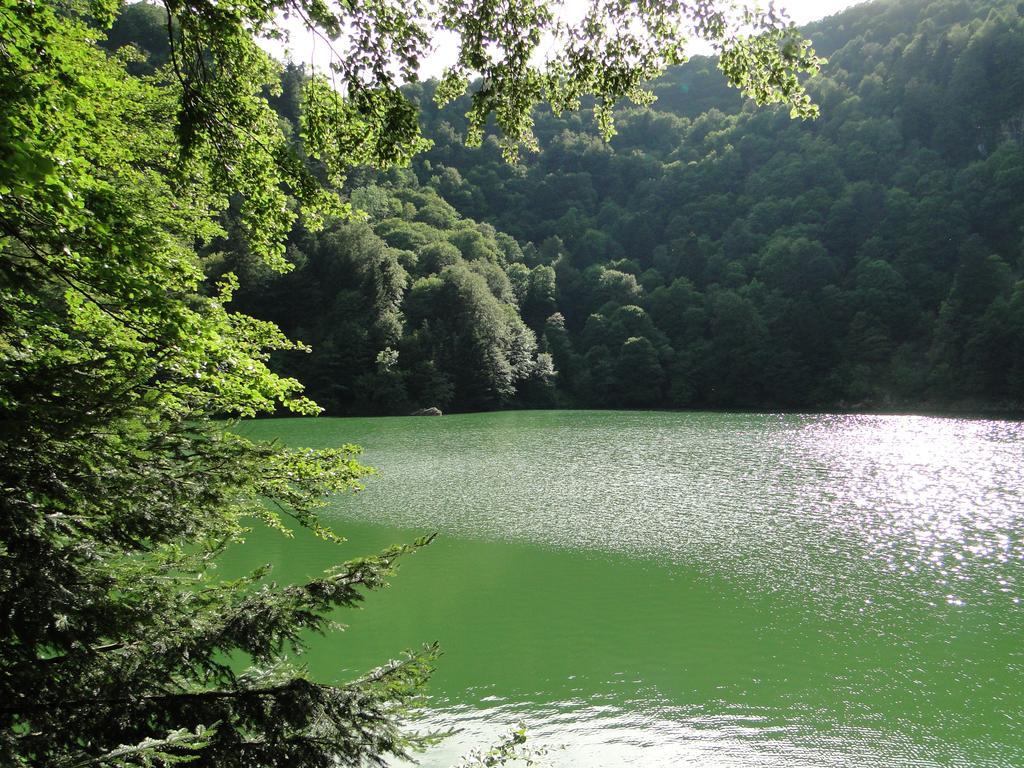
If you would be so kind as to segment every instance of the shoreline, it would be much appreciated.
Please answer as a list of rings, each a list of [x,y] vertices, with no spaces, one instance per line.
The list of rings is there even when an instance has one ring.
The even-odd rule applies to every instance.
[[[695,408],[629,408],[625,407],[589,408],[560,407],[544,408],[500,408],[484,410],[454,410],[444,412],[443,416],[458,416],[493,413],[596,412],[647,413],[736,414],[795,416],[910,416],[975,420],[988,420],[1017,422],[1024,421],[1024,408],[991,408],[964,406],[892,406],[867,407],[777,408],[738,407],[724,408],[703,407]],[[353,418],[424,418],[410,414],[334,413],[325,413],[314,416],[299,416],[285,412],[258,416],[243,420],[247,421],[278,420],[302,418],[338,419]]]

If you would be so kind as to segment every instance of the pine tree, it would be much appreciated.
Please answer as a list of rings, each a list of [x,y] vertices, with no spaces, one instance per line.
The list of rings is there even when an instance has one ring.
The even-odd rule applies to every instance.
[[[228,420],[286,409],[309,415],[317,410],[294,381],[267,368],[270,352],[297,348],[272,325],[228,310],[235,281],[229,274],[210,286],[197,251],[217,244],[224,214],[232,204],[250,255],[275,271],[287,270],[283,242],[299,212],[310,227],[326,216],[349,216],[349,207],[316,180],[266,102],[281,70],[259,49],[255,38],[276,34],[276,13],[289,9],[329,36],[353,31],[361,47],[336,68],[341,90],[315,77],[304,88],[302,121],[306,152],[322,160],[334,184],[353,164],[400,165],[421,147],[414,106],[398,90],[396,76],[411,76],[431,28],[399,7],[375,0],[335,15],[319,2],[168,0],[169,62],[152,76],[131,76],[127,51],[108,55],[96,42],[118,9],[115,0],[57,3],[0,0],[0,672],[0,760],[4,765],[80,767],[97,765],[308,766],[381,764],[423,742],[403,732],[401,721],[427,674],[435,650],[429,647],[337,687],[321,684],[288,659],[308,631],[328,631],[332,609],[354,605],[389,576],[396,561],[428,540],[347,562],[305,585],[277,587],[263,570],[231,583],[215,578],[209,564],[255,520],[288,532],[294,523],[326,539],[341,540],[318,522],[316,510],[330,495],[357,488],[367,472],[353,446],[312,452],[253,442],[227,429]],[[636,90],[643,77],[680,54],[665,30],[651,38],[632,67],[630,50],[613,50],[602,63],[575,49],[543,83],[527,62],[551,16],[544,5],[502,4],[513,23],[494,16],[498,5],[484,2],[446,10],[431,23],[460,30],[464,46],[443,90],[453,95],[471,63],[486,78],[474,97],[477,123],[495,112],[513,147],[529,141],[529,108],[542,97],[570,107],[586,89],[609,99]],[[792,70],[815,64],[807,46],[778,49],[789,33],[773,20],[768,37],[734,41],[730,50],[755,56],[757,67],[730,58],[735,79],[763,99],[782,99],[809,110]],[[506,60],[489,61],[495,40],[510,52]],[[729,43],[710,15],[708,34]],[[398,58],[398,73],[380,63]],[[533,44],[514,47],[511,34]]]

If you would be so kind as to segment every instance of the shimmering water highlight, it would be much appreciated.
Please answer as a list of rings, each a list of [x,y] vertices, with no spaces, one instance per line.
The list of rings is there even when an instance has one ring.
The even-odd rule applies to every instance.
[[[563,746],[550,760],[564,766],[1017,766],[1024,765],[1021,580],[1024,551],[1024,424],[892,416],[821,416],[584,412],[532,412],[407,419],[289,420],[244,424],[245,432],[314,447],[358,441],[381,473],[359,497],[340,500],[331,517],[351,541],[342,549],[258,531],[229,568],[272,560],[282,580],[305,579],[335,561],[434,530],[439,541],[407,562],[391,590],[371,598],[365,611],[345,617],[352,631],[316,643],[308,661],[322,675],[339,680],[407,647],[437,638],[447,650],[434,681],[427,721],[465,728],[465,732],[422,759],[428,767],[447,765],[466,745],[483,743],[520,718],[529,723],[535,741]]]

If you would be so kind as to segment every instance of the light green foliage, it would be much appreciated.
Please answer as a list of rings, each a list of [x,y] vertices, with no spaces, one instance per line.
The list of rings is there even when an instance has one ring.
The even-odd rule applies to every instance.
[[[82,760],[74,764],[74,768],[84,768],[88,766],[105,765],[126,768],[137,766],[144,768],[155,768],[160,766],[177,765],[194,762],[197,752],[208,746],[215,731],[199,726],[194,733],[182,728],[171,732],[165,738],[147,738],[134,745],[122,745],[100,756]]]
[[[688,39],[708,40],[721,54],[721,67],[730,81],[760,103],[786,103],[802,118],[816,113],[798,75],[816,71],[822,62],[786,18],[771,6],[768,11],[751,10],[732,0],[713,2],[606,0],[592,3],[581,20],[562,19],[555,3],[544,0],[426,0],[409,4],[387,0],[333,5],[315,0],[246,0],[227,7],[209,0],[168,0],[167,7],[180,23],[177,67],[187,86],[182,135],[186,148],[195,145],[220,125],[211,108],[222,104],[253,126],[261,119],[259,106],[250,99],[252,83],[266,81],[266,64],[255,48],[255,37],[281,38],[276,13],[298,18],[331,53],[327,71],[315,73],[303,89],[302,135],[309,155],[322,159],[336,182],[355,164],[388,165],[403,163],[427,145],[419,133],[415,107],[398,85],[415,77],[438,31],[454,35],[456,61],[444,74],[435,96],[441,104],[471,93],[467,142],[480,145],[488,119],[493,118],[502,134],[501,149],[512,160],[521,146],[535,148],[532,109],[544,101],[557,113],[578,108],[584,96],[597,96],[596,120],[606,138],[613,134],[612,106],[624,96],[644,105],[653,99],[643,85],[667,66],[683,62]],[[231,138],[244,141],[242,132],[232,131]],[[551,52],[542,60],[542,45]]]
[[[226,429],[230,419],[277,411],[318,412],[295,379],[274,373],[269,358],[305,352],[272,324],[228,309],[238,286],[231,263],[276,291],[275,272],[353,274],[356,286],[325,296],[341,327],[324,340],[335,360],[346,359],[360,325],[359,366],[336,397],[384,392],[489,404],[507,402],[519,381],[552,376],[549,357],[538,358],[534,335],[518,316],[504,269],[522,250],[487,225],[468,225],[442,199],[366,190],[371,224],[357,222],[338,189],[355,164],[394,169],[428,146],[418,131],[417,109],[397,84],[413,78],[434,30],[457,31],[459,62],[438,92],[442,99],[464,91],[477,75],[469,139],[475,140],[490,114],[504,133],[506,154],[531,141],[531,109],[542,97],[564,110],[592,90],[606,106],[623,94],[644,100],[637,84],[681,55],[679,28],[666,14],[693,14],[697,29],[742,56],[727,66],[733,78],[764,100],[780,98],[806,112],[801,90],[789,76],[818,64],[808,50],[770,42],[793,36],[777,18],[747,19],[766,38],[738,39],[713,5],[611,3],[596,8],[623,31],[637,20],[650,34],[623,33],[605,45],[613,28],[555,26],[569,44],[543,74],[527,62],[554,18],[545,5],[482,2],[401,4],[380,0],[330,7],[319,0],[163,0],[163,15],[132,11],[142,46],[156,45],[151,23],[162,18],[168,44],[149,60],[102,37],[118,13],[116,0],[83,0],[62,4],[0,0],[0,478],[3,512],[0,528],[0,641],[2,648],[0,762],[12,766],[163,765],[378,766],[424,742],[403,734],[399,726],[429,670],[433,647],[334,687],[312,680],[287,654],[301,652],[306,633],[328,631],[333,609],[355,606],[393,572],[396,561],[429,540],[343,563],[310,583],[280,587],[263,570],[225,584],[209,566],[224,548],[243,539],[248,520],[341,541],[318,521],[317,510],[329,496],[361,488],[357,448],[296,452],[251,441]],[[281,13],[299,18],[337,52],[327,73],[284,70],[263,53],[258,38],[281,38]],[[409,293],[411,332],[405,333],[401,309],[418,250],[448,241],[463,255]],[[314,243],[287,240],[299,218]],[[551,299],[550,274],[537,281],[541,301]],[[352,297],[366,325],[347,317]],[[606,108],[597,115],[606,135],[611,128]],[[605,61],[587,52],[600,42]],[[749,63],[766,73],[740,73]]]
[[[634,275],[624,273],[615,269],[607,269],[599,267],[593,272],[596,284],[594,290],[595,299],[598,305],[609,303],[620,305],[634,303],[640,300],[642,295],[642,290],[638,284]]]
[[[480,145],[488,117],[493,116],[503,133],[502,149],[506,159],[515,160],[521,147],[538,149],[531,107],[544,100],[556,115],[579,108],[584,96],[594,95],[597,100],[593,115],[604,138],[614,135],[613,105],[624,96],[643,106],[653,101],[653,95],[644,85],[667,66],[684,62],[687,39],[694,37],[710,42],[720,53],[720,66],[731,82],[760,103],[789,103],[795,116],[807,117],[817,114],[797,75],[818,70],[821,61],[807,43],[775,8],[766,12],[753,11],[731,2],[599,0],[588,5],[581,21],[561,19],[554,4],[538,0],[517,0],[513,2],[451,0],[442,4],[440,27],[460,34],[457,62],[445,72],[435,96],[442,105],[462,95],[475,77],[481,79],[471,92],[467,139],[470,145]],[[537,61],[542,42],[550,52],[545,60]]]
[[[529,288],[529,283],[530,271],[529,267],[521,263],[515,263],[510,265],[506,272],[508,278],[515,298],[518,305],[521,306],[526,298]]]
[[[358,448],[293,452],[227,432],[225,419],[287,408],[299,413],[317,412],[295,380],[275,374],[266,366],[271,352],[297,349],[273,324],[226,310],[236,284],[230,274],[207,286],[195,247],[223,234],[216,218],[228,206],[227,190],[242,193],[240,216],[250,252],[273,269],[284,269],[282,237],[293,220],[278,184],[285,178],[274,146],[285,146],[276,119],[258,96],[263,77],[276,71],[221,17],[223,38],[203,44],[239,47],[227,55],[240,66],[228,81],[208,80],[199,96],[177,77],[130,78],[120,57],[109,57],[95,43],[99,31],[49,5],[5,1],[0,7],[0,221],[0,406],[3,521],[0,525],[0,592],[3,596],[0,762],[15,766],[157,765],[358,764],[405,752],[412,744],[398,729],[399,718],[426,674],[432,651],[393,663],[342,686],[323,686],[283,659],[286,651],[302,650],[304,632],[328,630],[333,608],[357,605],[366,590],[382,586],[396,559],[426,542],[347,562],[308,584],[277,588],[262,571],[226,584],[208,566],[225,547],[244,538],[246,520],[255,518],[288,533],[296,525],[333,541],[341,538],[318,522],[317,511],[331,494],[358,489],[367,469],[358,463]],[[182,103],[200,111],[175,134],[173,128]],[[385,307],[390,300],[385,281],[373,293]],[[402,285],[402,270],[388,261],[390,271]],[[92,5],[93,19],[113,8]]]

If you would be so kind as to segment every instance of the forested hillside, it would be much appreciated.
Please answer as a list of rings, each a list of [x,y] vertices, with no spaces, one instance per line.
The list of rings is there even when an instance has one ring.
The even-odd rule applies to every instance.
[[[431,147],[407,171],[350,176],[347,190],[366,221],[330,224],[324,232],[295,231],[289,242],[290,275],[278,276],[247,269],[245,255],[229,241],[212,250],[210,272],[231,269],[242,276],[241,309],[274,321],[313,350],[283,357],[284,370],[298,374],[318,402],[332,412],[402,413],[421,405],[463,410],[516,406],[782,408],[952,408],[1019,411],[1024,401],[1024,19],[1016,3],[975,0],[878,0],[813,25],[807,31],[829,63],[809,87],[823,114],[815,121],[791,121],[788,111],[745,104],[706,57],[670,71],[652,86],[659,99],[652,108],[622,107],[615,114],[617,136],[604,143],[590,110],[559,116],[535,114],[540,149],[510,166],[493,136],[479,148],[465,147],[467,98],[437,109],[431,83],[411,85]],[[276,104],[283,118],[295,123],[300,69],[291,68]],[[145,31],[126,23],[119,33],[143,41]]]
[[[489,222],[523,242],[528,266],[549,265],[556,271],[558,315],[535,328],[554,357],[560,390],[574,403],[597,406],[830,407],[835,405],[1013,407],[1024,401],[1024,229],[1024,22],[1016,3],[957,0],[879,0],[818,23],[806,31],[829,62],[810,88],[823,113],[816,122],[791,121],[784,111],[745,106],[707,60],[696,60],[657,81],[654,109],[623,109],[617,116],[618,134],[608,146],[598,139],[589,115],[537,116],[542,151],[514,168],[502,163],[496,141],[476,151],[462,146],[458,105],[430,113],[428,133],[437,143],[417,164],[417,175],[467,215]]]
[[[291,336],[312,345],[312,354],[291,353],[281,358],[285,368],[302,380],[329,412],[403,413],[421,404],[475,410],[495,408],[513,402],[548,406],[552,401],[555,377],[550,353],[538,353],[536,336],[523,317],[540,327],[555,308],[555,272],[550,266],[524,267],[524,254],[517,241],[487,225],[464,219],[430,187],[417,188],[411,179],[391,187],[367,184],[352,191],[351,201],[370,216],[367,222],[334,222],[315,234],[302,230],[293,233],[289,254],[297,268],[290,275],[265,280],[250,274],[248,290],[240,300],[267,319],[272,319]]]
[[[541,324],[556,308],[553,268],[526,269],[516,240],[461,216],[407,170],[410,159],[430,144],[420,133],[417,108],[401,92],[431,50],[432,32],[443,29],[456,62],[445,82],[450,99],[465,93],[476,77],[499,85],[474,91],[478,122],[494,115],[511,148],[531,141],[531,108],[590,95],[613,104],[679,58],[685,23],[719,46],[733,81],[761,103],[786,103],[801,114],[813,110],[799,77],[819,66],[807,43],[773,15],[731,21],[720,3],[597,6],[578,26],[556,24],[547,3],[423,3],[232,0],[0,0],[0,754],[0,766],[15,768],[167,768],[335,768],[405,764],[450,734],[447,716],[425,722],[425,685],[440,650],[427,623],[455,582],[426,578],[410,606],[366,633],[368,657],[335,640],[308,655],[308,639],[338,628],[339,609],[356,607],[394,575],[396,566],[434,539],[393,530],[352,538],[379,551],[366,557],[341,546],[350,523],[327,515],[370,474],[347,426],[315,448],[307,438],[259,437],[237,421],[281,413],[311,416],[321,411],[285,367],[295,355],[329,409],[399,411],[425,401],[473,409],[554,398],[554,370],[522,316]],[[282,67],[261,47],[286,39],[288,17],[334,46],[329,77]],[[523,725],[488,740],[458,763],[465,768],[530,762]],[[578,44],[542,69],[527,65],[535,46],[550,35]],[[309,358],[273,323],[237,310],[247,304],[318,348]],[[437,444],[420,455],[432,464],[447,457],[468,468],[469,456]],[[470,657],[452,679],[492,684]],[[298,550],[261,537],[308,535]],[[533,651],[517,652],[501,665],[513,674]],[[739,24],[753,23],[762,36],[736,39]],[[492,581],[475,565],[469,579]],[[459,626],[485,626],[485,615]]]

